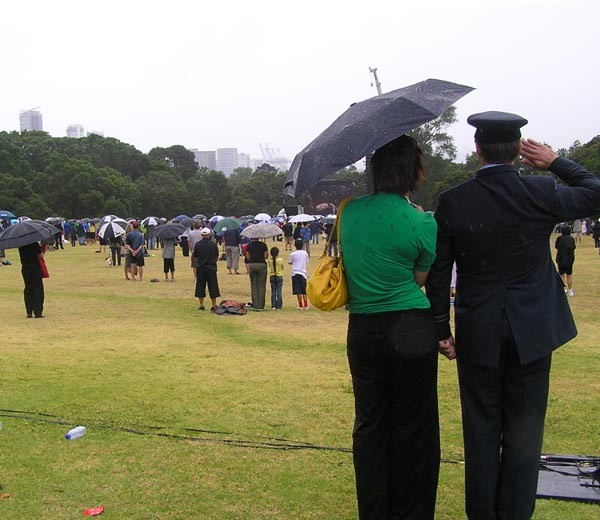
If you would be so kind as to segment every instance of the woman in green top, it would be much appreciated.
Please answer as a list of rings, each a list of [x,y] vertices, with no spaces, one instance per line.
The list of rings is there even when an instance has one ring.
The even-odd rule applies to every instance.
[[[414,138],[404,135],[375,151],[371,163],[374,194],[355,199],[346,206],[341,221],[341,244],[349,293],[349,318],[347,349],[355,399],[355,421],[353,435],[353,452],[360,519],[433,519],[440,461],[439,424],[437,401],[437,344],[428,300],[421,288],[435,257],[437,225],[432,216],[410,203],[408,197],[425,178],[425,164],[423,155]]]

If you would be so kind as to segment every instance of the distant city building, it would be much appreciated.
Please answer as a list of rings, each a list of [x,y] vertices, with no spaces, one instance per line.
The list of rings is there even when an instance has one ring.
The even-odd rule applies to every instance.
[[[249,168],[250,168],[251,159],[249,154],[243,153],[239,153],[238,156],[238,167]]]
[[[194,153],[195,161],[199,168],[206,168],[210,170],[217,170],[216,151],[200,151],[196,149],[190,149],[191,152]]]
[[[216,156],[217,170],[222,172],[227,178],[232,175],[234,170],[238,167],[238,153],[237,148],[220,148],[216,150]]]
[[[37,111],[35,106],[35,109],[25,110],[19,110],[20,126],[20,131],[43,131],[43,125],[42,116],[41,112]]]
[[[72,124],[67,127],[66,132],[66,136],[70,138],[80,138],[85,137],[85,133],[84,126],[80,124]]]

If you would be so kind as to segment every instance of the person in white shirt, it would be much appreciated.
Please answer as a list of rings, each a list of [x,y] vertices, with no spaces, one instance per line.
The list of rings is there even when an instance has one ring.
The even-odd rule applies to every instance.
[[[306,287],[307,287],[307,269],[309,258],[309,256],[305,250],[303,250],[304,242],[301,238],[295,240],[295,251],[289,255],[288,263],[292,265],[292,286],[293,294],[297,296],[298,303],[297,310],[306,310],[309,308],[308,303]]]

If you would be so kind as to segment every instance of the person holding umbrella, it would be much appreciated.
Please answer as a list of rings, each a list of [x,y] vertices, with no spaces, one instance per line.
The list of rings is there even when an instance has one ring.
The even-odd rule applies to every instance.
[[[253,309],[259,310],[263,310],[265,306],[266,288],[267,270],[268,248],[266,244],[257,238],[252,238],[247,246],[245,254],[248,262],[248,270],[250,278],[251,288],[251,299]]]
[[[39,242],[52,242],[56,233],[58,232],[57,228],[47,222],[29,219],[10,226],[0,233],[0,249],[18,248],[22,267],[22,274],[25,286],[24,291],[24,301],[28,318],[43,318],[44,294],[42,263],[45,249]]]
[[[27,318],[43,318],[44,292],[43,277],[39,257],[44,257],[45,247],[41,246],[39,242],[34,242],[18,248],[22,268],[21,270],[24,283],[24,300]]]
[[[350,201],[338,218],[341,233],[340,248],[344,261],[349,297],[349,318],[347,340],[347,351],[355,399],[355,420],[353,434],[353,454],[360,520],[402,518],[432,520],[434,516],[440,459],[439,422],[437,396],[437,375],[438,349],[429,301],[421,289],[435,256],[437,226],[433,216],[414,206],[408,197],[425,178],[425,158],[414,138],[403,135],[376,150],[371,161],[373,193]]]

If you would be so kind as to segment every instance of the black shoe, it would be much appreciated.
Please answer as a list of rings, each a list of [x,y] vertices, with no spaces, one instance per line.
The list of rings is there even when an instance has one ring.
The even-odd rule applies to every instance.
[[[32,318],[33,317],[32,313],[27,313],[27,318]]]
[[[35,315],[36,320],[38,318],[44,318],[44,316],[42,315]]]
[[[205,310],[205,307],[203,306],[199,306],[199,310],[201,311]]]

